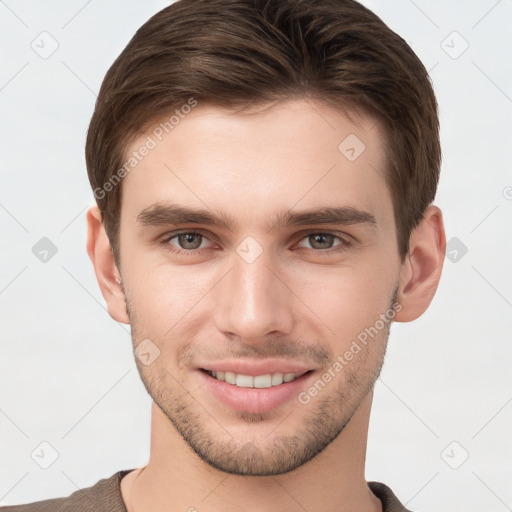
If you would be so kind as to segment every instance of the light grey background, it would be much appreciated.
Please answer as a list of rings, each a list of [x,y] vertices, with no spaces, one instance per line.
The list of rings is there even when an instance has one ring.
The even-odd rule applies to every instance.
[[[14,504],[70,494],[118,471],[144,465],[149,453],[149,399],[139,379],[133,358],[128,328],[113,321],[107,314],[85,247],[85,210],[92,203],[83,156],[86,131],[103,75],[138,27],[167,3],[157,1],[135,2],[86,0],[44,2],[7,0],[0,3],[3,58],[0,73],[0,102],[3,122],[0,215],[2,246],[0,256],[1,355],[0,364],[0,504]],[[449,245],[443,278],[431,307],[421,319],[409,324],[393,324],[385,368],[377,384],[368,445],[367,479],[386,482],[410,509],[422,511],[504,511],[512,508],[512,441],[509,433],[512,414],[511,361],[511,228],[512,190],[511,161],[512,63],[512,2],[508,0],[454,1],[370,0],[363,2],[411,44],[431,73],[440,106],[443,153],[442,175],[436,203],[443,209]],[[42,237],[48,237],[59,251],[44,264],[31,250]],[[59,46],[46,60],[39,55],[52,49],[52,37]],[[39,467],[53,462],[54,450],[59,456],[47,470]]]

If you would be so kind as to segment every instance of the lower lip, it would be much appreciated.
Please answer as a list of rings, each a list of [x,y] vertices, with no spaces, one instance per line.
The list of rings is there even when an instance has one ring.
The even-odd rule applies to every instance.
[[[236,410],[254,414],[267,412],[296,398],[300,392],[304,387],[306,381],[311,377],[314,372],[309,372],[290,382],[281,384],[270,388],[248,388],[240,387],[218,380],[205,371],[199,370],[200,377],[204,380],[206,386],[217,399]]]

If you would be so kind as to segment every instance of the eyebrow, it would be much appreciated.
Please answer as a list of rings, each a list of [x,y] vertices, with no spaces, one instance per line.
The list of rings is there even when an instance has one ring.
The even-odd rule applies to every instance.
[[[352,206],[343,206],[341,207],[323,207],[298,211],[288,209],[277,213],[267,225],[267,234],[283,227],[328,224],[345,225],[366,224],[372,227],[377,227],[375,215]],[[152,205],[142,210],[137,217],[137,222],[144,226],[174,225],[189,224],[200,224],[220,227],[232,232],[236,231],[237,223],[231,216],[221,212],[216,214],[206,209],[194,209],[175,204],[160,202]]]

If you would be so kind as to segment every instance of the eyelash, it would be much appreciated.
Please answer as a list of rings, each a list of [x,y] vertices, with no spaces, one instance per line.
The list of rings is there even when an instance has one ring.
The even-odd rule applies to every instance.
[[[318,255],[340,253],[348,249],[353,244],[348,240],[346,239],[346,235],[343,233],[328,231],[315,231],[307,234],[298,241],[299,242],[303,241],[303,240],[315,235],[329,235],[333,236],[342,242],[341,244],[330,249],[320,250],[322,249],[309,249]],[[166,235],[161,241],[161,245],[167,250],[175,254],[189,256],[194,256],[203,249],[193,249],[187,250],[174,247],[169,242],[181,235],[187,234],[192,235],[198,235],[208,240],[210,239],[203,233],[196,231],[182,231]]]

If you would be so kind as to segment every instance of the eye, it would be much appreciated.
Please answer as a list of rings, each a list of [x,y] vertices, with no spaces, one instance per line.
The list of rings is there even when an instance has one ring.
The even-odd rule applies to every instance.
[[[172,251],[180,253],[190,253],[203,248],[202,243],[207,239],[203,234],[196,232],[180,232],[167,237],[162,240],[162,244],[170,248]]]
[[[350,242],[338,234],[332,233],[326,233],[323,232],[319,233],[310,233],[300,241],[306,241],[315,251],[326,252],[336,251],[343,250],[350,246]],[[340,243],[335,244],[336,239]]]

